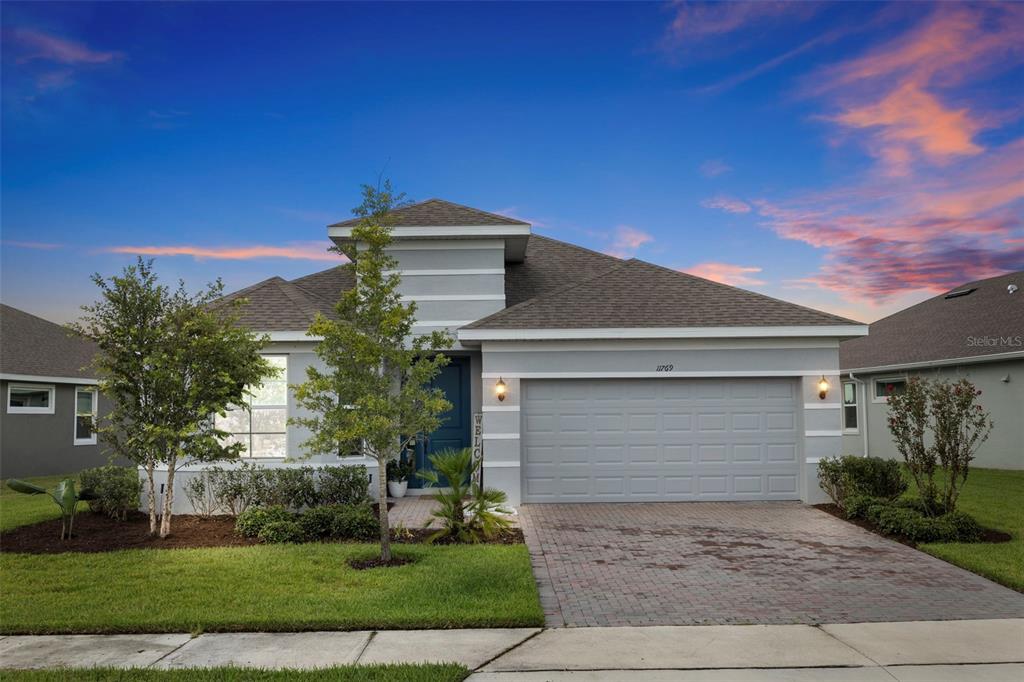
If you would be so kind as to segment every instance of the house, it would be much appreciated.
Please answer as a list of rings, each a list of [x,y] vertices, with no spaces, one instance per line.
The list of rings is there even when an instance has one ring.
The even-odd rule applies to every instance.
[[[437,382],[454,407],[417,455],[418,467],[428,466],[426,455],[440,448],[470,446],[474,414],[481,414],[485,484],[505,490],[511,503],[722,500],[821,500],[815,463],[841,451],[839,342],[868,332],[864,324],[633,259],[624,260],[534,233],[526,222],[435,199],[396,210],[391,252],[398,262],[402,295],[417,304],[417,334],[444,327],[458,340]],[[343,264],[289,282],[277,276],[230,295],[245,298],[242,322],[272,339],[266,352],[285,373],[256,393],[251,412],[230,413],[221,425],[248,446],[247,455],[271,466],[339,463],[372,467],[374,463],[327,454],[294,463],[308,434],[286,421],[300,412],[288,385],[304,381],[306,366],[319,362],[306,329],[317,312],[330,315],[340,292],[353,285],[353,268]],[[351,237],[356,220],[329,225],[328,237],[351,257],[359,258]]]
[[[92,342],[72,334],[66,328],[10,306],[0,304],[0,389],[4,402],[0,415],[0,476],[5,478],[71,473],[108,463],[92,427],[94,418],[109,409],[107,402],[97,391],[97,381],[89,366],[97,349]]]
[[[1024,290],[1024,270],[986,279],[970,282],[873,323],[868,336],[844,341],[839,348],[842,373],[843,451],[849,454],[863,454],[887,458],[898,457],[887,426],[887,395],[902,390],[908,378],[915,376],[947,380],[968,379],[983,392],[979,401],[991,415],[995,425],[988,440],[979,448],[974,466],[1024,470]]]

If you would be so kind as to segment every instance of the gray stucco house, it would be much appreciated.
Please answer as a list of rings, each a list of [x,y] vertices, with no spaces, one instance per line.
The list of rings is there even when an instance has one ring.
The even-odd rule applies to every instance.
[[[871,324],[869,336],[845,341],[840,346],[843,410],[843,451],[848,454],[860,454],[888,458],[898,458],[887,425],[887,393],[901,390],[908,378],[914,376],[950,380],[966,377],[982,391],[980,401],[996,423],[988,441],[979,449],[974,466],[1024,470],[1024,290],[1024,270],[987,279],[970,282]]]
[[[97,379],[88,368],[97,349],[91,341],[72,335],[64,327],[6,305],[0,305],[0,393],[4,402],[0,415],[0,477],[4,478],[71,473],[108,463],[92,429],[92,418],[109,410],[106,399],[97,392]]]
[[[623,260],[533,233],[528,223],[433,198],[395,211],[392,251],[402,278],[401,293],[418,305],[417,333],[445,327],[458,341],[450,353],[452,362],[437,380],[454,407],[416,457],[421,468],[432,450],[471,445],[474,416],[480,414],[486,484],[506,490],[511,504],[556,502],[694,500],[821,500],[816,473],[817,460],[842,450],[839,342],[868,333],[864,324],[633,259]],[[299,411],[288,385],[304,381],[306,366],[318,362],[306,330],[317,311],[329,315],[341,291],[354,285],[351,266],[343,264],[289,282],[277,276],[230,295],[247,299],[242,322],[273,340],[266,352],[286,372],[280,380],[257,391],[251,410],[229,415],[222,425],[248,446],[248,454],[269,466],[298,466],[310,463],[373,466],[370,462],[330,454],[299,461],[307,434],[286,422]],[[328,237],[352,257],[359,258],[350,220],[328,226]],[[500,381],[505,390],[502,401],[495,390]]]

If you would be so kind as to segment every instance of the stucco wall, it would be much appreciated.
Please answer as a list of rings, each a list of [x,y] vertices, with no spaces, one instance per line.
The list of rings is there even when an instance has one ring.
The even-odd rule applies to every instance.
[[[988,440],[980,448],[973,465],[979,467],[1015,469],[1024,469],[1024,359],[992,363],[976,364],[899,372],[890,372],[856,376],[864,381],[864,391],[858,394],[862,429],[867,425],[867,455],[887,458],[899,458],[891,439],[887,424],[887,402],[873,402],[873,381],[878,378],[921,376],[932,379],[954,380],[966,377],[981,390],[980,403],[992,416],[994,427]],[[856,434],[844,434],[842,444],[846,454],[865,454],[864,433],[860,431]],[[1009,376],[1008,383],[1002,380]]]
[[[7,407],[8,380],[0,381],[3,403],[0,409],[0,478],[23,477],[73,473],[89,468],[108,464],[108,458],[101,443],[96,445],[74,445],[74,384],[55,384],[55,410],[53,414],[8,414]],[[109,412],[109,402],[101,394],[98,407],[101,415]],[[18,381],[18,385],[29,383]]]

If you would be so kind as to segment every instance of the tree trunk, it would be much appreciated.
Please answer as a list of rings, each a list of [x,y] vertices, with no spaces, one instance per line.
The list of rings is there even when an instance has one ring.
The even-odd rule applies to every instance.
[[[172,453],[168,459],[167,472],[167,476],[162,514],[160,528],[160,538],[165,538],[171,533],[171,524],[174,494],[174,478],[176,462],[176,455]]]
[[[390,562],[392,558],[390,542],[390,534],[387,503],[387,482],[386,459],[382,457],[378,459],[379,521],[381,553],[381,560],[384,562]]]
[[[150,536],[156,535],[157,530],[156,498],[154,476],[155,462],[149,461],[146,465],[146,469],[148,481],[148,508],[150,519]]]

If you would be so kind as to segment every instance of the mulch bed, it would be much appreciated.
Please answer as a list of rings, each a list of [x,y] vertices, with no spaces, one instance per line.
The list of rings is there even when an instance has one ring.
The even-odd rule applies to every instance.
[[[60,540],[61,521],[56,519],[19,527],[0,534],[0,553],[51,554],[73,552],[104,552],[129,549],[170,549],[248,546],[262,544],[256,539],[241,536],[234,532],[235,518],[227,516],[204,517],[193,515],[177,515],[173,518],[171,535],[164,539],[149,536],[149,515],[139,512],[130,513],[125,521],[116,521],[104,515],[83,511],[76,514],[73,536],[67,540]],[[423,543],[435,531],[428,529],[408,529],[400,535],[393,535],[393,541],[399,543]],[[523,533],[517,528],[508,530],[489,544],[522,544]],[[436,544],[446,544],[443,540]]]
[[[917,543],[901,535],[895,535],[883,532],[875,527],[871,522],[864,519],[851,519],[846,516],[842,509],[832,503],[813,505],[814,507],[840,519],[876,534],[901,543],[910,547],[917,548]],[[995,529],[983,528],[979,543],[999,543],[1008,542],[1013,539],[1011,534]]]

